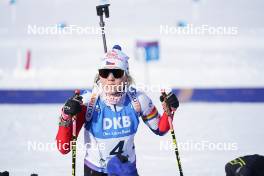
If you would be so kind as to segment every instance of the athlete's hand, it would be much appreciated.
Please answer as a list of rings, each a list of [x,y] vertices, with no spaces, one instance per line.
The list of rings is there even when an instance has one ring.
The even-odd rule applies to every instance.
[[[81,106],[83,102],[82,101],[83,97],[78,94],[75,94],[74,96],[68,99],[63,107],[63,110],[64,114],[68,115],[73,116],[82,111],[82,106]],[[64,120],[66,120],[65,118]]]
[[[160,100],[162,103],[163,108],[165,111],[168,107],[170,109],[168,110],[175,111],[179,106],[179,102],[177,96],[172,92],[171,91],[168,95],[167,93],[165,97],[165,94],[164,94],[160,96]]]

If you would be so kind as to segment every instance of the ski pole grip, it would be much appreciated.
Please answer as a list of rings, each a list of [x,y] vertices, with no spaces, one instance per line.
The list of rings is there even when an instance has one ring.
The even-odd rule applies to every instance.
[[[78,89],[77,88],[74,92],[75,95],[74,96],[76,99],[80,94],[80,90]],[[76,118],[76,115],[75,115],[73,116],[72,117],[73,122]]]
[[[109,18],[109,8],[110,4],[102,4],[104,5],[100,5],[96,6],[97,15],[100,16],[101,16],[105,15],[106,18]]]

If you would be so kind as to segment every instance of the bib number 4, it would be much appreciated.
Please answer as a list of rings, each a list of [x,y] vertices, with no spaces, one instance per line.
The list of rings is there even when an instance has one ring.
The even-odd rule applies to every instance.
[[[123,140],[119,142],[110,153],[110,155],[116,155],[121,154],[125,151],[123,151],[124,144],[124,140]]]

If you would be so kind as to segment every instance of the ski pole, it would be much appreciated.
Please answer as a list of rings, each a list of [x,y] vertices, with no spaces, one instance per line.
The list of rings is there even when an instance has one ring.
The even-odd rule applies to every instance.
[[[77,138],[76,131],[76,116],[75,114],[72,118],[72,143],[71,147],[72,153],[72,176],[75,176],[76,174],[76,142]],[[80,94],[80,90],[75,90],[75,96],[79,96]]]
[[[167,97],[167,95],[165,91],[162,91],[162,95],[164,99],[164,101],[167,105],[165,109],[166,112],[169,117],[168,120],[170,128],[170,132],[172,137],[173,145],[174,143],[176,157],[177,161],[180,174],[180,176],[184,176],[183,175],[182,167],[180,159],[179,152],[176,139],[175,133],[172,121],[174,114],[175,111],[172,111],[168,104]]]
[[[99,24],[101,28],[102,34],[103,43],[104,49],[105,54],[107,51],[107,50],[106,38],[104,30],[105,25],[104,18],[103,20],[104,14],[106,18],[109,18],[109,8],[110,4],[104,4],[96,6],[97,15],[100,17],[100,21]]]

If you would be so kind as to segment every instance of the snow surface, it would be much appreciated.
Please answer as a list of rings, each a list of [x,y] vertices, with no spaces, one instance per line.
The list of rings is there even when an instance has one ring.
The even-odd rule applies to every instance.
[[[174,122],[177,141],[180,146],[181,143],[180,153],[184,174],[187,176],[220,176],[224,175],[224,165],[229,161],[241,155],[252,154],[264,154],[263,147],[264,144],[263,139],[264,134],[263,129],[263,123],[264,103],[259,103],[255,104],[245,103],[241,104],[237,103],[187,103],[181,105],[179,109],[176,113]],[[2,141],[0,147],[0,170],[8,170],[14,176],[27,176],[34,172],[40,175],[67,176],[71,176],[71,152],[67,155],[61,155],[54,146],[58,120],[59,110],[61,105],[57,104],[51,105],[39,104],[41,105],[0,105],[0,111],[3,116],[0,120],[2,128],[0,128],[0,140]],[[166,147],[166,143],[171,144],[171,137],[169,133],[165,136],[161,137],[154,135],[141,121],[138,132],[135,138],[138,168],[140,175],[144,176],[179,175],[178,172],[174,151]],[[187,148],[185,145],[204,142],[214,145],[221,143],[226,143],[226,145],[233,145],[235,147],[220,151],[209,148],[202,150],[199,148]],[[82,175],[83,169],[83,165],[84,151],[78,150],[77,161],[77,175]],[[35,141],[39,146],[39,150],[35,150],[29,145],[30,141],[32,145]],[[78,141],[79,145],[83,143],[83,133],[81,132]],[[44,148],[43,145],[48,145],[53,142],[53,147]],[[155,103],[159,106],[159,101]],[[155,100],[158,97],[154,95]]]

